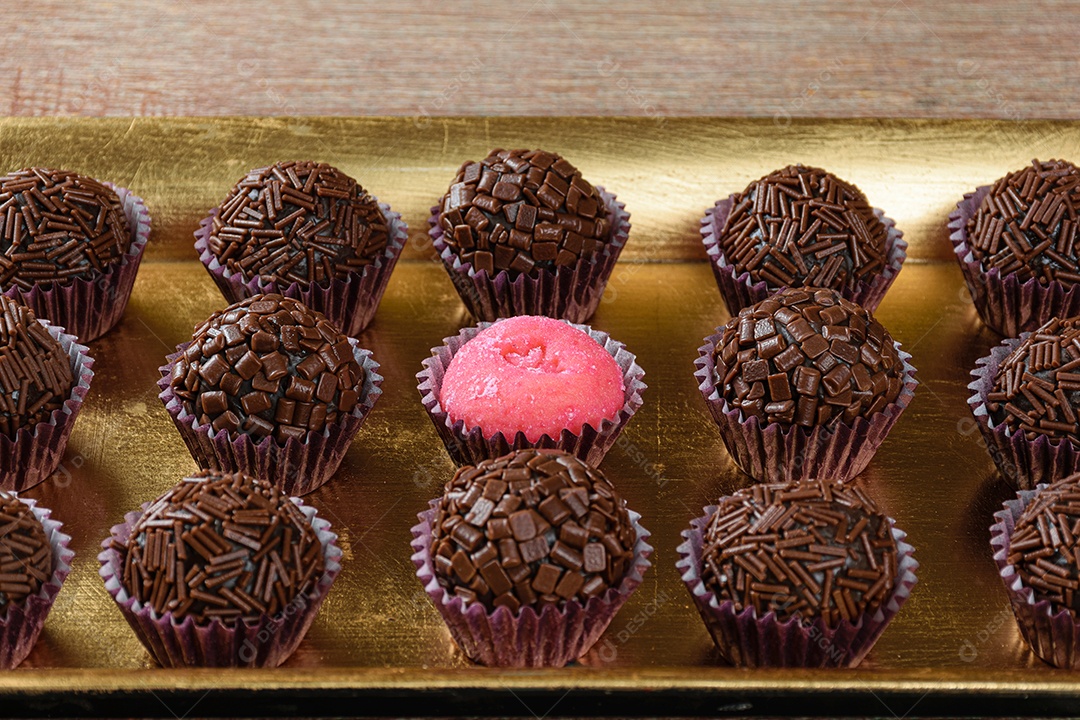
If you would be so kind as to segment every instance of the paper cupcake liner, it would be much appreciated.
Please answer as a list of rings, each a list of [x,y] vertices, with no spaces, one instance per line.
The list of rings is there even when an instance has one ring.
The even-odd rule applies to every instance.
[[[126,514],[124,522],[111,528],[111,536],[102,542],[103,551],[98,555],[99,571],[107,590],[139,639],[157,662],[164,667],[277,667],[292,654],[305,636],[341,569],[342,552],[329,522],[318,517],[315,509],[296,498],[291,498],[310,521],[324,549],[325,571],[314,588],[307,594],[298,597],[276,615],[263,614],[255,622],[241,621],[230,627],[217,619],[200,626],[190,615],[178,622],[170,611],[157,615],[150,606],[144,606],[129,595],[121,582],[124,558],[121,552],[111,546],[113,540],[124,544],[149,503],[140,510]]]
[[[808,428],[797,425],[786,426],[779,423],[762,424],[757,417],[745,418],[741,410],[730,406],[714,385],[715,363],[712,353],[723,335],[719,332],[707,338],[695,362],[699,389],[719,429],[725,445],[738,466],[756,481],[773,483],[827,478],[835,482],[850,482],[865,469],[894,425],[911,401],[918,383],[910,354],[902,351],[899,342],[893,342],[903,363],[904,383],[898,399],[870,417],[858,417],[852,422],[840,422],[827,428],[819,426]]]
[[[368,350],[359,348],[356,339],[349,338],[356,360],[364,369],[365,377],[360,400],[351,413],[326,427],[319,433],[309,431],[305,440],[289,438],[283,445],[270,436],[257,442],[248,434],[237,434],[232,438],[226,429],[215,433],[211,426],[199,424],[197,417],[184,412],[183,404],[171,388],[170,381],[173,365],[191,342],[179,344],[176,353],[166,356],[167,364],[160,367],[159,396],[173,420],[190,452],[200,468],[242,473],[268,481],[287,495],[301,495],[310,493],[330,480],[342,461],[353,439],[380,396],[383,377],[378,374],[379,365]]]
[[[94,361],[86,347],[78,343],[76,336],[65,332],[64,328],[39,320],[53,338],[57,340],[70,360],[74,384],[69,397],[59,409],[53,411],[49,417],[31,427],[18,430],[13,438],[0,434],[0,491],[24,491],[44,481],[60,466],[69,437],[94,377],[93,367]]]
[[[65,328],[82,342],[87,343],[105,334],[119,322],[125,311],[150,233],[151,221],[144,201],[127,189],[107,182],[103,184],[114,190],[120,199],[132,236],[132,242],[127,254],[91,279],[75,278],[65,285],[55,284],[48,286],[35,285],[28,291],[14,286],[2,293],[30,307],[39,319],[47,319],[53,324]]]
[[[994,515],[997,522],[990,528],[990,543],[997,566],[1022,636],[1035,654],[1044,661],[1056,667],[1072,669],[1080,668],[1080,620],[1066,609],[1055,613],[1049,600],[1036,601],[1034,592],[1031,588],[1024,585],[1017,569],[1007,561],[1008,551],[1015,524],[1029,503],[1046,484],[1040,483],[1033,489],[1017,491],[1017,499],[1006,501],[1003,505],[1003,509]]]
[[[516,616],[506,606],[489,611],[479,602],[467,603],[443,589],[436,576],[430,551],[433,531],[432,524],[438,503],[438,499],[430,501],[430,508],[418,514],[420,523],[412,528],[412,560],[417,569],[416,573],[429,597],[444,620],[455,642],[470,659],[485,666],[506,667],[561,667],[586,654],[598,640],[619,610],[642,581],[653,549],[647,542],[650,533],[641,526],[639,513],[628,511],[637,536],[634,550],[634,561],[618,588],[610,588],[601,596],[591,598],[583,605],[578,601],[565,602],[560,606],[546,605],[538,612],[531,606],[524,606]]]
[[[203,221],[195,234],[195,248],[202,263],[228,302],[232,304],[257,294],[276,293],[298,300],[314,310],[322,313],[346,335],[354,337],[367,327],[373,318],[407,239],[407,227],[399,214],[391,210],[388,204],[378,203],[390,230],[387,245],[379,261],[350,274],[346,280],[333,279],[326,283],[309,283],[304,286],[296,282],[288,283],[266,280],[257,276],[245,282],[242,276],[219,264],[209,247],[213,220],[219,212],[215,207]]]
[[[794,617],[781,623],[772,611],[759,619],[753,607],[736,613],[732,601],[718,602],[714,593],[707,589],[700,575],[704,534],[716,506],[704,507],[705,516],[692,520],[690,528],[680,533],[685,541],[676,548],[680,558],[676,564],[698,611],[723,657],[732,664],[747,667],[855,667],[863,660],[910,595],[917,580],[915,573],[920,564],[913,558],[914,548],[905,541],[906,533],[896,528],[892,518],[888,518],[892,534],[898,545],[898,578],[893,594],[885,605],[854,623],[843,619],[832,628],[819,617],[811,620]]]
[[[618,202],[615,195],[596,185],[605,204],[612,227],[610,238],[598,257],[554,270],[541,270],[536,277],[522,274],[511,281],[508,271],[500,271],[492,277],[485,271],[474,271],[472,264],[463,262],[445,242],[443,230],[440,225],[441,206],[432,207],[429,235],[456,289],[469,310],[478,320],[491,322],[499,318],[521,315],[542,315],[578,323],[586,322],[595,312],[602,298],[610,275],[627,240],[630,227],[629,216],[624,203]]]
[[[748,272],[737,273],[735,266],[728,263],[721,247],[720,236],[734,203],[735,194],[715,203],[714,207],[708,209],[701,221],[701,233],[706,252],[721,294],[731,315],[735,316],[742,309],[764,300],[783,288],[770,289],[765,281],[753,282]],[[883,210],[874,208],[874,215],[885,224],[887,231],[886,245],[887,263],[883,271],[871,279],[858,282],[854,288],[843,287],[837,289],[843,297],[860,305],[871,312],[875,310],[900,271],[907,256],[908,244],[892,219],[885,216]]]
[[[1015,488],[1029,490],[1041,483],[1049,483],[1080,471],[1080,450],[1067,438],[1053,440],[1042,434],[1029,441],[1023,433],[1012,433],[1006,424],[995,426],[987,407],[987,396],[992,391],[994,380],[1001,363],[1030,333],[1023,333],[1020,337],[1007,339],[991,349],[989,355],[979,359],[971,373],[973,381],[967,386],[974,394],[967,400],[992,459],[1002,477]]]
[[[1055,280],[1044,286],[1034,277],[1021,284],[1015,272],[1003,275],[996,267],[986,272],[968,245],[967,225],[992,186],[980,186],[972,193],[966,193],[949,216],[950,241],[978,314],[986,326],[1004,337],[1014,337],[1023,332],[1034,331],[1053,317],[1069,317],[1080,314],[1080,285],[1065,285]]]
[[[439,401],[443,377],[453,357],[463,345],[493,323],[481,322],[478,326],[462,329],[457,336],[443,338],[444,345],[432,349],[432,356],[423,361],[423,370],[416,375],[422,402],[452,460],[459,465],[474,465],[484,459],[500,457],[512,451],[527,448],[551,448],[565,451],[597,468],[626,425],[643,403],[641,395],[647,386],[642,380],[645,371],[636,363],[636,356],[606,333],[587,326],[564,321],[572,326],[587,333],[611,355],[622,372],[625,389],[625,402],[616,419],[603,419],[598,429],[586,423],[578,435],[565,428],[556,439],[545,433],[536,441],[529,441],[522,431],[510,439],[500,432],[487,437],[479,427],[467,428],[463,419],[453,423]]]
[[[62,532],[62,524],[50,517],[51,510],[36,506],[36,501],[28,498],[19,498],[28,505],[35,516],[42,524],[54,558],[54,568],[50,578],[35,595],[27,597],[23,604],[10,606],[0,616],[0,668],[7,670],[15,668],[29,655],[38,638],[57,595],[70,571],[74,553],[68,546],[72,538]]]

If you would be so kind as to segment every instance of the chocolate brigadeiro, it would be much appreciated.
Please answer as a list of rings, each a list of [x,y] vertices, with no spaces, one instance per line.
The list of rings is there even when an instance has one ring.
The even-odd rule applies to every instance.
[[[22,605],[27,598],[39,593],[43,585],[49,581],[53,573],[54,555],[43,525],[30,507],[13,494],[0,491],[0,520],[3,524],[3,531],[0,535],[0,606],[0,612],[5,612],[10,605]]]
[[[1015,567],[1024,585],[1034,590],[1035,602],[1047,600],[1052,604],[1052,614],[1064,610],[1075,616],[1080,610],[1080,517],[1080,476],[1073,475],[1043,488],[1036,493],[1015,523],[1009,544],[1006,562]]]
[[[54,284],[67,285],[75,278],[91,279],[127,254],[132,242],[132,235],[120,200],[116,192],[94,179],[69,171],[34,167],[17,171],[0,177],[0,288],[6,289],[15,286],[27,291],[36,285]]]
[[[797,485],[781,484],[758,484],[721,499],[708,524],[701,549],[703,582],[720,603],[732,601],[736,613],[752,607],[759,620],[772,611],[780,623],[797,616],[805,620],[820,618],[830,627],[843,619],[855,623],[883,606],[893,594],[898,578],[898,547],[887,518],[858,488],[845,488],[816,481]]]
[[[241,620],[256,621],[260,615],[277,615],[296,599],[313,591],[325,570],[324,549],[310,521],[289,498],[267,483],[241,474],[202,473],[185,479],[153,501],[133,528],[126,544],[113,539],[113,548],[123,555],[122,584],[130,595],[160,616],[168,611],[176,622],[191,616],[198,625],[217,619],[229,626]]]
[[[1004,423],[1013,433],[1022,432],[1030,441],[1042,434],[1053,440],[1065,438],[1080,447],[1080,420],[1077,409],[1080,405],[1080,316],[1066,319],[1052,319],[1019,343],[999,365],[991,390],[986,397],[988,410],[996,425]]]
[[[1005,176],[994,183],[967,224],[967,245],[984,270],[998,269],[1002,275],[1015,273],[1020,283],[1035,277],[1042,286],[1056,281],[1068,286],[1080,282],[1080,260],[1077,246],[1077,211],[1080,206],[1080,169],[1067,161],[1053,160],[1043,162],[1033,160],[1031,165]]]
[[[898,399],[904,384],[904,365],[889,333],[868,311],[826,288],[785,289],[759,304],[744,309],[727,323],[714,349],[715,374],[713,379],[718,392],[732,407],[740,409],[747,419],[754,416],[764,423],[807,426],[831,426],[876,414]]]
[[[633,565],[636,531],[623,501],[604,475],[573,456],[560,451],[528,449],[461,469],[447,485],[435,513],[431,548],[436,576],[443,587],[466,602],[479,602],[491,611],[503,605],[515,614],[522,606],[540,606],[575,601],[584,605],[589,598],[603,595],[609,588],[617,587]]]
[[[356,407],[364,384],[364,370],[357,362],[350,342],[323,315],[290,298],[271,294],[253,296],[217,313],[196,328],[191,344],[174,365],[169,384],[188,414],[197,417],[200,425],[210,425],[214,432],[251,435],[255,441],[271,436],[281,444],[291,437],[302,441],[309,431],[320,432]]]
[[[514,277],[520,274],[537,275],[539,270],[572,265],[595,257],[609,240],[611,228],[600,192],[581,177],[580,171],[559,155],[539,150],[510,150],[496,149],[480,162],[465,162],[441,202],[441,224],[447,244],[466,263],[470,263],[475,271],[485,270],[489,276],[504,270]]]
[[[883,272],[888,262],[887,229],[858,188],[819,168],[793,165],[776,171],[754,182],[733,198],[734,205],[718,238],[726,260],[738,273],[747,272],[754,282],[765,281],[769,288],[812,286],[851,289]]]
[[[214,217],[208,246],[218,262],[247,281],[257,276],[270,281],[296,282],[305,287],[311,283],[325,284],[332,279],[345,280],[350,274],[378,261],[387,246],[389,230],[383,213],[375,199],[351,177],[329,164],[307,161],[283,162],[253,170],[234,186]]]
[[[74,381],[70,359],[59,342],[41,325],[28,307],[6,296],[0,296],[0,432],[12,438],[22,428],[30,429],[39,422],[47,421],[53,411],[60,409],[71,394]]]

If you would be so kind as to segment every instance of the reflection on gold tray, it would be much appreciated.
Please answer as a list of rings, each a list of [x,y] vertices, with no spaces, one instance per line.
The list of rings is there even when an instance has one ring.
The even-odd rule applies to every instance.
[[[613,713],[1024,713],[1066,712],[1080,696],[1080,678],[1044,666],[1022,644],[989,553],[987,527],[1009,490],[996,475],[966,407],[968,371],[997,339],[976,318],[946,240],[945,215],[961,194],[1037,157],[1080,157],[1080,125],[1064,123],[906,122],[850,121],[801,123],[779,128],[770,121],[551,119],[547,120],[312,119],[8,120],[0,121],[0,168],[58,164],[124,185],[145,196],[155,223],[152,243],[121,327],[92,345],[98,375],[69,445],[64,471],[28,493],[52,509],[75,539],[76,563],[34,652],[19,670],[0,675],[6,713],[137,713],[145,715],[236,713]],[[190,248],[197,221],[249,167],[301,156],[334,162],[402,213],[412,230],[406,261],[399,264],[374,324],[359,338],[382,365],[385,391],[334,481],[308,498],[340,531],[345,567],[304,644],[282,669],[258,671],[156,670],[104,590],[95,556],[112,523],[195,467],[156,395],[157,366],[194,324],[225,304]],[[414,377],[430,348],[471,321],[425,239],[427,211],[463,160],[511,145],[539,145],[560,151],[627,203],[633,226],[629,244],[593,324],[627,344],[646,371],[645,403],[602,466],[654,534],[655,566],[596,648],[575,668],[516,672],[472,667],[457,650],[415,578],[409,558],[409,526],[454,470],[418,400]],[[680,532],[709,501],[747,483],[729,459],[694,384],[692,362],[703,337],[727,317],[697,238],[698,219],[709,204],[775,167],[796,161],[821,165],[856,183],[905,230],[912,256],[877,315],[912,355],[922,381],[915,399],[865,474],[865,487],[910,535],[922,565],[914,595],[859,670],[745,672],[722,666],[674,568]]]

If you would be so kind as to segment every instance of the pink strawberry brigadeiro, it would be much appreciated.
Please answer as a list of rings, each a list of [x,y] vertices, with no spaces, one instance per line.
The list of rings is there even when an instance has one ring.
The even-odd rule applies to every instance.
[[[498,321],[479,333],[454,355],[444,376],[439,401],[453,423],[463,420],[467,428],[478,427],[488,437],[500,432],[509,439],[522,431],[529,442],[537,442],[544,433],[556,439],[565,428],[578,435],[586,423],[597,429],[604,419],[615,420],[625,401],[625,389],[622,371],[610,354],[585,332],[563,321],[537,316],[518,316]]]

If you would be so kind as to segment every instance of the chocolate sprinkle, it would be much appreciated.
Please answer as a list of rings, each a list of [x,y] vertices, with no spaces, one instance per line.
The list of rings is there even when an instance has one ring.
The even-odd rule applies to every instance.
[[[786,289],[761,302],[743,310],[726,324],[714,352],[716,388],[731,406],[763,422],[807,426],[829,426],[878,413],[898,398],[903,386],[904,365],[890,335],[869,312],[830,289]]]
[[[9,604],[21,605],[27,597],[38,594],[44,584],[48,582],[53,572],[54,556],[43,526],[30,507],[13,494],[0,491],[0,609],[6,609]]]
[[[446,486],[435,516],[431,549],[439,584],[466,602],[478,602],[491,610],[503,605],[515,614],[523,606],[538,606],[574,601],[582,603],[619,584],[632,565],[636,534],[625,505],[604,474],[562,451],[526,449],[472,466],[463,466]]]
[[[994,184],[967,225],[968,243],[973,255],[986,271],[996,267],[1003,275],[1015,273],[1019,282],[1023,283],[1034,277],[1043,285],[1057,281],[1069,286],[1080,281],[1080,260],[1077,246],[1077,209],[1080,204],[1080,169],[1068,162],[1056,160],[1045,162],[1033,160],[1031,165],[1003,177]]]
[[[324,163],[284,162],[253,170],[233,187],[214,218],[208,245],[218,262],[247,280],[257,276],[267,281],[296,282],[305,287],[312,282],[325,284],[331,279],[346,280],[349,275],[377,261],[388,244],[389,232],[384,215],[372,196],[352,178],[336,168]]]
[[[842,620],[853,622],[881,607],[893,593],[898,574],[898,550],[887,519],[861,490],[814,481],[802,484],[758,484],[721,499],[710,520],[703,540],[701,577],[706,587],[715,593],[718,602],[732,601],[737,612],[752,607],[759,618],[772,611],[781,623],[793,617],[820,618],[830,627]]]
[[[20,428],[30,428],[38,422],[47,421],[53,411],[60,409],[68,398],[74,383],[70,360],[60,344],[38,321],[30,309],[11,298],[0,296],[0,432],[12,438]]]
[[[324,550],[309,520],[289,498],[266,482],[243,475],[205,471],[185,479],[152,502],[133,528],[126,544],[113,540],[113,547],[124,556],[122,582],[128,594],[160,615],[169,611],[177,621],[190,616],[199,625],[217,619],[226,624],[278,614],[299,597],[310,593],[325,571]]]
[[[91,279],[122,258],[130,248],[132,237],[121,202],[114,191],[94,179],[68,171],[34,167],[11,173],[0,178],[0,288],[18,287],[26,291],[39,284],[67,285],[75,278]]]
[[[1049,600],[1054,614],[1064,609],[1074,615],[1080,612],[1080,548],[1080,475],[1070,475],[1037,492],[1016,522],[1011,537],[1007,561],[1016,568],[1024,585],[1033,590],[1036,601]]]
[[[215,314],[196,328],[191,345],[175,362],[170,382],[174,393],[182,400],[186,413],[196,416],[201,425],[211,425],[214,432],[245,433],[259,440],[270,435],[282,444],[290,437],[303,441],[308,431],[319,432],[355,407],[361,396],[365,370],[357,363],[349,339],[340,333],[323,315],[292,299],[270,294],[250,297]]]
[[[1080,404],[1080,317],[1065,319],[1052,319],[1020,342],[999,366],[991,392],[987,394],[987,409],[996,425],[1005,424],[1011,432],[1023,432],[1030,441],[1041,435],[1054,439],[1065,438],[1080,446],[1080,421],[1076,415]]]
[[[887,229],[858,188],[819,168],[794,165],[776,171],[752,183],[734,198],[734,204],[718,239],[725,257],[738,273],[748,272],[754,282],[765,281],[770,288],[811,286],[835,288],[852,288],[884,271],[887,261]]]
[[[464,263],[471,263],[475,271],[485,270],[489,275],[505,270],[513,277],[575,264],[595,256],[608,241],[611,228],[604,202],[598,190],[582,178],[580,171],[559,155],[539,150],[508,150],[496,149],[480,162],[465,162],[441,202],[441,224],[446,242]]]

